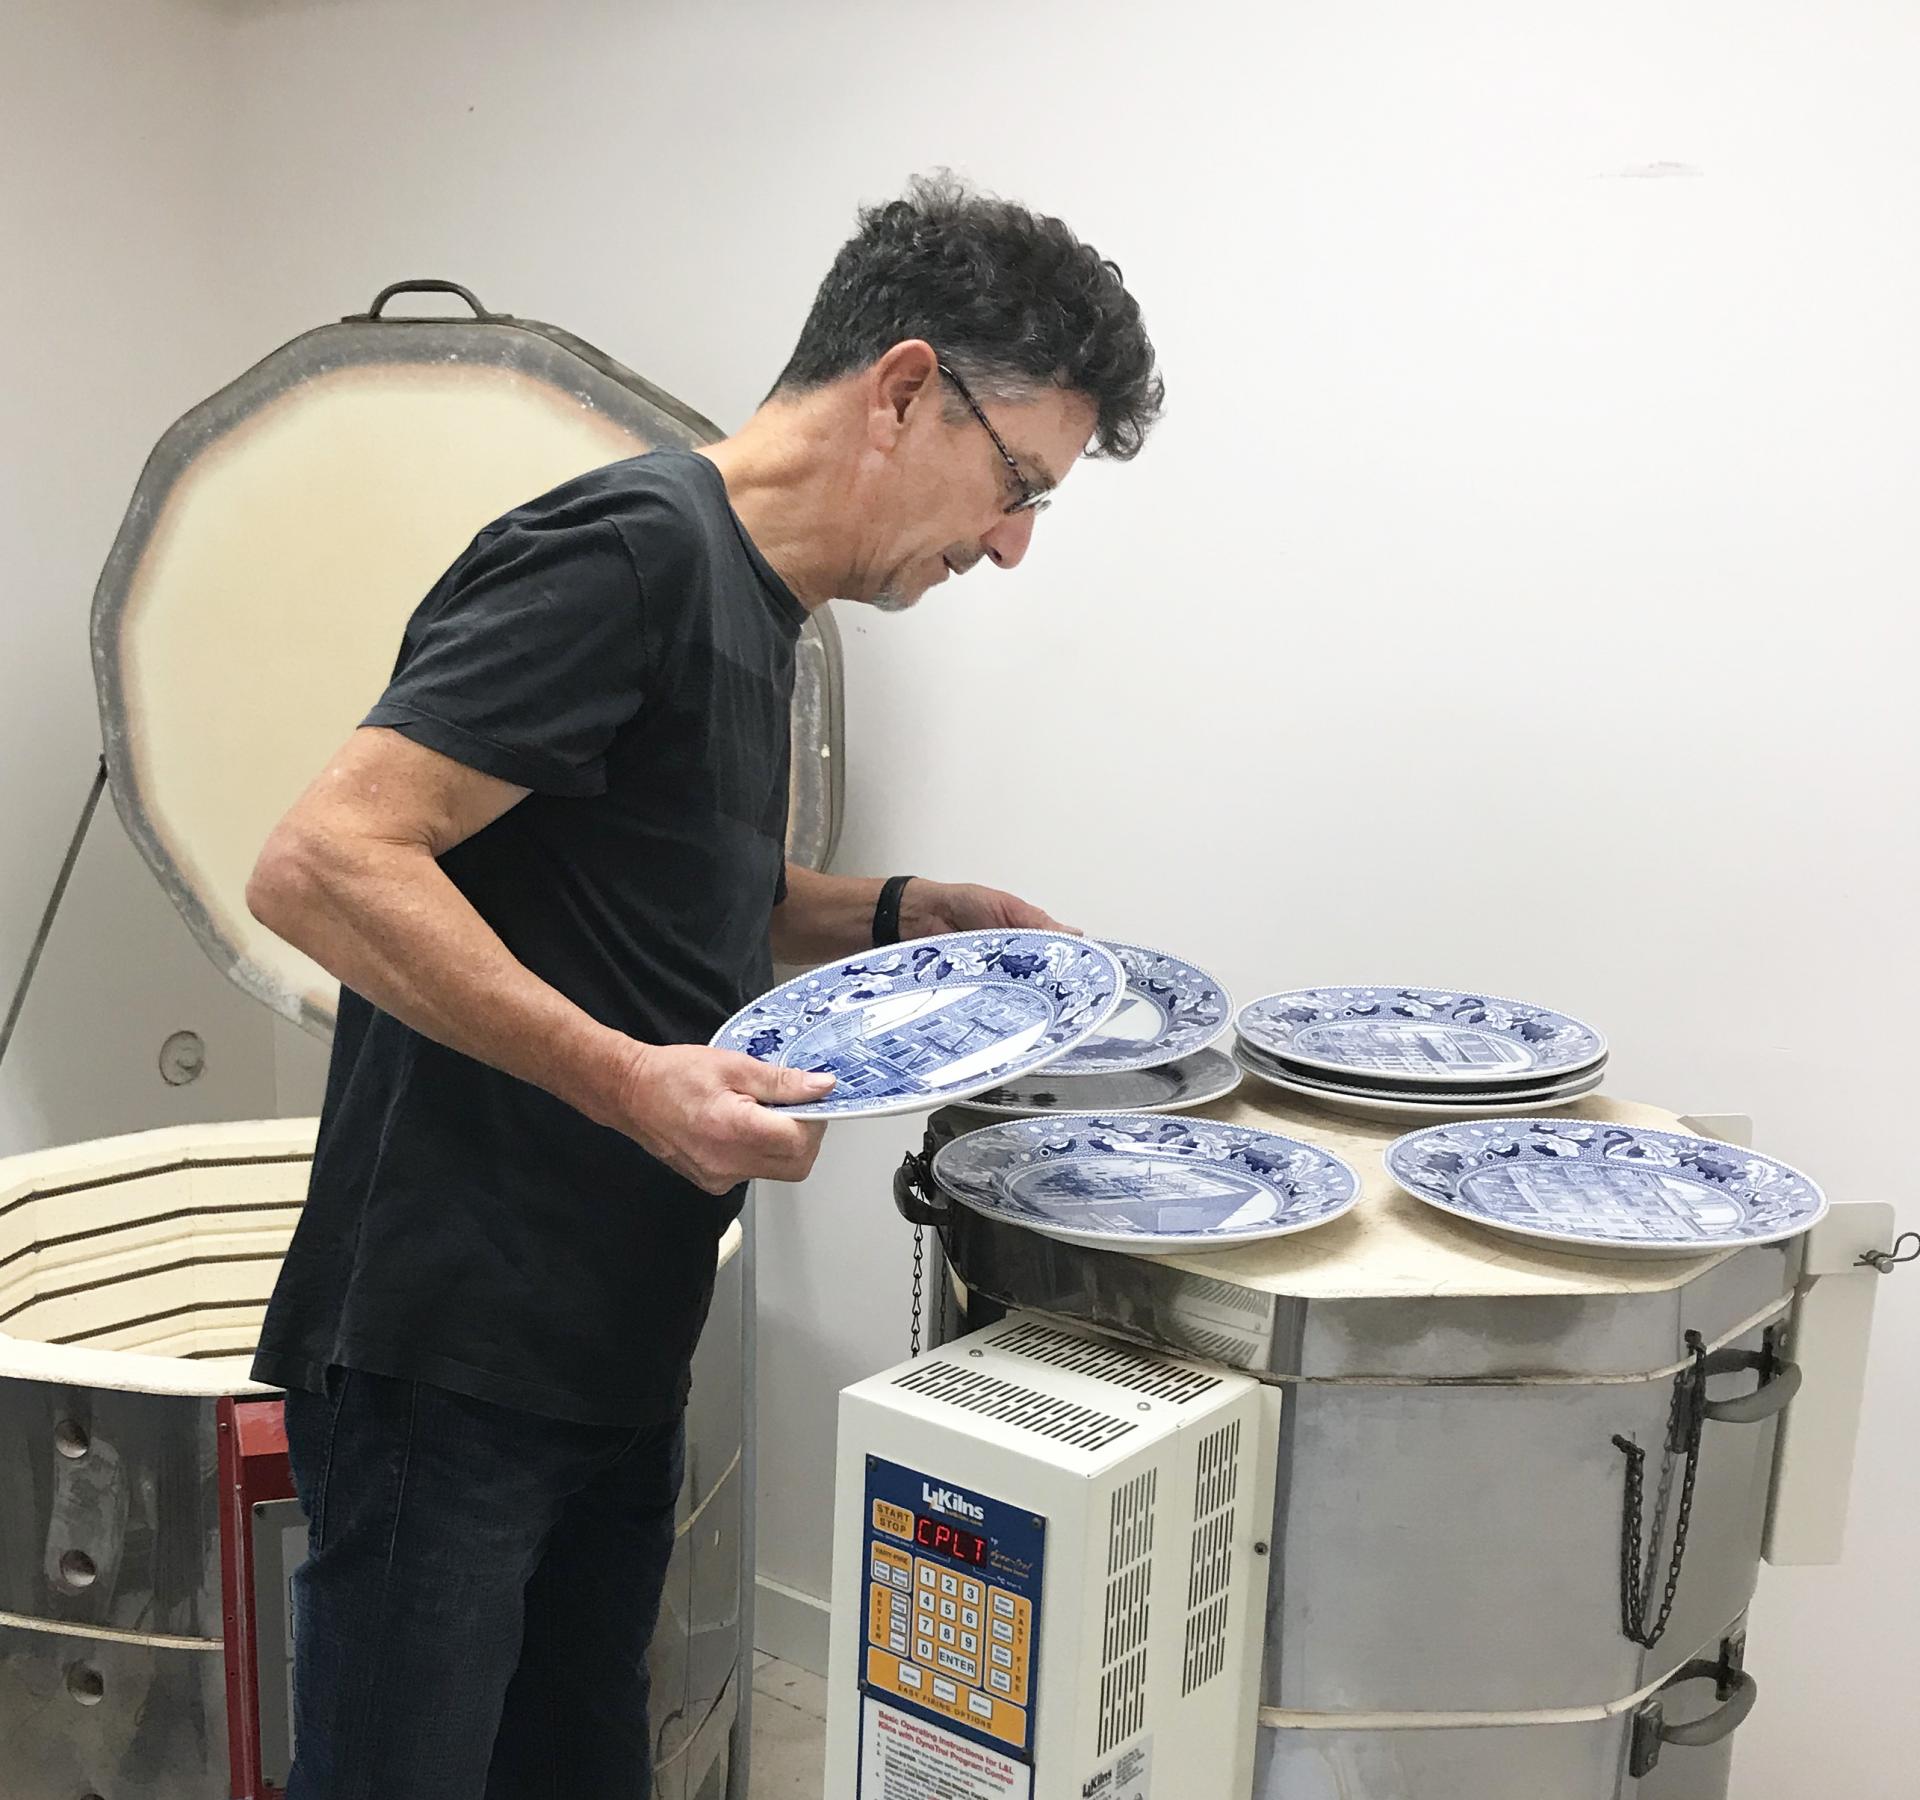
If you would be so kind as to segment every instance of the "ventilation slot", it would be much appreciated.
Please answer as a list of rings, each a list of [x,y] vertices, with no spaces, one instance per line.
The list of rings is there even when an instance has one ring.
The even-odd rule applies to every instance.
[[[1249,1335],[1232,1335],[1224,1331],[1182,1324],[1184,1346],[1196,1354],[1207,1356],[1234,1368],[1259,1367],[1258,1359],[1265,1353],[1266,1340]]]
[[[1151,1470],[1118,1489],[1112,1497],[1099,1696],[1098,1754],[1104,1754],[1137,1733],[1144,1724],[1157,1473]]]
[[[1022,1356],[1174,1404],[1185,1404],[1219,1386],[1219,1377],[1170,1365],[1148,1355],[1103,1342],[1089,1340],[1031,1321],[1022,1321],[989,1340],[994,1349]]]
[[[1233,1537],[1236,1519],[1241,1425],[1237,1421],[1201,1439],[1197,1452],[1185,1635],[1183,1697],[1222,1673],[1227,1661]]]
[[[946,1361],[921,1364],[893,1382],[896,1387],[991,1418],[1082,1451],[1091,1452],[1105,1448],[1135,1429],[1137,1424],[1058,1399]]]
[[[1194,1275],[1182,1275],[1180,1293],[1189,1309],[1197,1303],[1206,1302],[1219,1311],[1242,1316],[1252,1324],[1263,1325],[1269,1320],[1273,1305],[1272,1297],[1262,1291]]]

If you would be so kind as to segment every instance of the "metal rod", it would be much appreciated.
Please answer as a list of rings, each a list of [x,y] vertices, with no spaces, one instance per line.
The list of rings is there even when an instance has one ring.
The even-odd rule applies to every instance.
[[[757,1338],[757,1186],[750,1186],[742,1213],[742,1431],[741,1476],[743,1501],[741,1534],[738,1666],[739,1702],[732,1728],[725,1800],[748,1800],[750,1782],[757,1610]]]
[[[0,1062],[4,1058],[13,1036],[32,982],[107,780],[106,764],[103,756],[98,762],[92,785],[53,888],[10,1005],[4,1024],[0,1026]]]

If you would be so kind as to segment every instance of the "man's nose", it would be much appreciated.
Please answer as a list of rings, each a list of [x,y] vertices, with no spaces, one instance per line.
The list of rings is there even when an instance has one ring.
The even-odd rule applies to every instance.
[[[1030,511],[1004,516],[982,539],[983,551],[999,568],[1006,569],[1016,568],[1026,554],[1032,536],[1036,515]]]

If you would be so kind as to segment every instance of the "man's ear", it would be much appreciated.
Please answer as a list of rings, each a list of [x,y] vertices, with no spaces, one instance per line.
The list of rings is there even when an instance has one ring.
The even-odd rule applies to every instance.
[[[866,394],[870,437],[879,448],[890,448],[909,424],[917,408],[931,396],[939,381],[937,354],[924,339],[910,339],[891,347],[868,371]]]

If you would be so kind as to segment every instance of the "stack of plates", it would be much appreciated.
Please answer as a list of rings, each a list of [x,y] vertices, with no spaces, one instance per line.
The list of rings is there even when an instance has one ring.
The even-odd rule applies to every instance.
[[[1277,1087],[1338,1109],[1367,1113],[1464,1117],[1549,1112],[1599,1088],[1607,1055],[1605,1039],[1588,1024],[1541,1006],[1465,990],[1394,987],[1335,987],[1299,990],[1263,997],[1242,1010],[1236,1022],[1235,1058],[1242,1068]]]
[[[966,1103],[973,1110],[1009,1116],[1079,1113],[1156,1112],[1192,1107],[1231,1092],[1242,1076],[1232,1057],[1211,1047],[1232,1019],[1232,1002],[1223,987],[1207,972],[1179,958],[1143,946],[1107,941],[1100,944],[1118,960],[1126,978],[1123,1000],[1095,1034],[1047,1063],[1044,1069],[970,1098]]]

